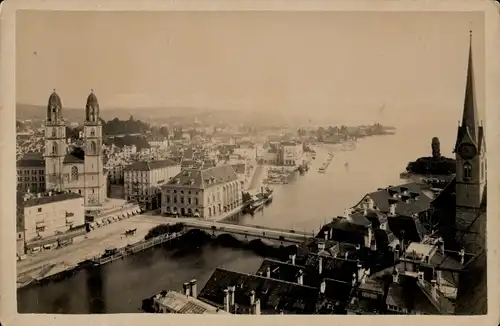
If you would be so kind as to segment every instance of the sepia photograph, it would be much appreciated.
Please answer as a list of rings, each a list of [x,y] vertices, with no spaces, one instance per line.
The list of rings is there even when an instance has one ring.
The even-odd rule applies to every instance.
[[[483,12],[339,11],[78,11],[21,10],[16,13],[15,66],[16,172],[16,232],[17,310],[19,314],[79,314],[356,315],[488,315],[487,264],[487,158],[486,119],[485,16]]]

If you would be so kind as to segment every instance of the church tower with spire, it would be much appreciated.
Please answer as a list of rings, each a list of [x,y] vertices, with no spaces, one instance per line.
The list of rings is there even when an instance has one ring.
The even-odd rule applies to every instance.
[[[46,190],[64,190],[64,175],[63,164],[66,153],[67,155],[66,130],[66,126],[62,114],[62,101],[54,89],[48,100],[45,125],[45,151],[44,155],[45,159],[45,170]]]
[[[92,90],[88,96],[85,109],[84,136],[85,155],[84,164],[85,178],[84,182],[85,186],[85,206],[98,206],[102,204],[106,197],[106,179],[103,170],[103,165],[102,128],[99,112],[99,104],[96,96]]]
[[[484,129],[479,120],[476,99],[472,49],[472,45],[470,42],[464,105],[462,121],[458,129],[456,143],[454,151],[456,156],[456,206],[466,209],[478,209],[482,207],[486,182],[486,159],[485,136]]]

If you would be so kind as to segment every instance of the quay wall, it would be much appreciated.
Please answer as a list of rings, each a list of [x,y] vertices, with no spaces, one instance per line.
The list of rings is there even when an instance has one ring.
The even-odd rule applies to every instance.
[[[277,259],[288,259],[289,255],[297,252],[297,242],[293,242],[269,239],[262,239],[255,237],[245,237],[239,234],[233,235],[220,231],[215,234],[209,231],[193,228],[189,228],[189,230],[175,240],[157,244],[142,251],[135,252],[128,255],[136,255],[154,248],[160,246],[172,249],[178,249],[182,250],[191,247],[197,247],[207,245],[210,243],[224,247],[241,249],[251,251],[260,256]],[[29,287],[70,278],[82,269],[91,269],[102,268],[104,264],[100,265],[95,265],[90,259],[72,267],[54,274],[50,274],[42,278],[36,279],[22,287]],[[120,259],[127,259],[127,255],[120,257]],[[112,260],[106,264],[112,264]]]

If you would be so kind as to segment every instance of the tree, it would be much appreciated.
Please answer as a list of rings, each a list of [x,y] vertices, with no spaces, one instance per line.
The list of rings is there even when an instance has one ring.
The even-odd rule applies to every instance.
[[[432,152],[432,158],[435,160],[437,160],[441,158],[440,147],[440,142],[438,137],[433,137],[432,140],[431,144]]]

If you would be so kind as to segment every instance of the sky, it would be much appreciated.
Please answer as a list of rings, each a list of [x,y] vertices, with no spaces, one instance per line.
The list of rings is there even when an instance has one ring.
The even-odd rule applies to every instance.
[[[484,60],[484,36],[481,13],[326,12],[96,12],[26,11],[17,14],[17,103],[45,105],[52,89],[57,89],[65,107],[83,108],[89,91],[94,89],[103,111],[108,107],[169,107],[174,106],[237,110],[252,110],[258,113],[274,110],[287,114],[313,116],[318,119],[345,121],[380,120],[400,126],[421,122],[444,121],[456,127],[463,107],[469,38],[469,29],[473,30],[473,46],[478,100],[478,106],[483,108]]]

